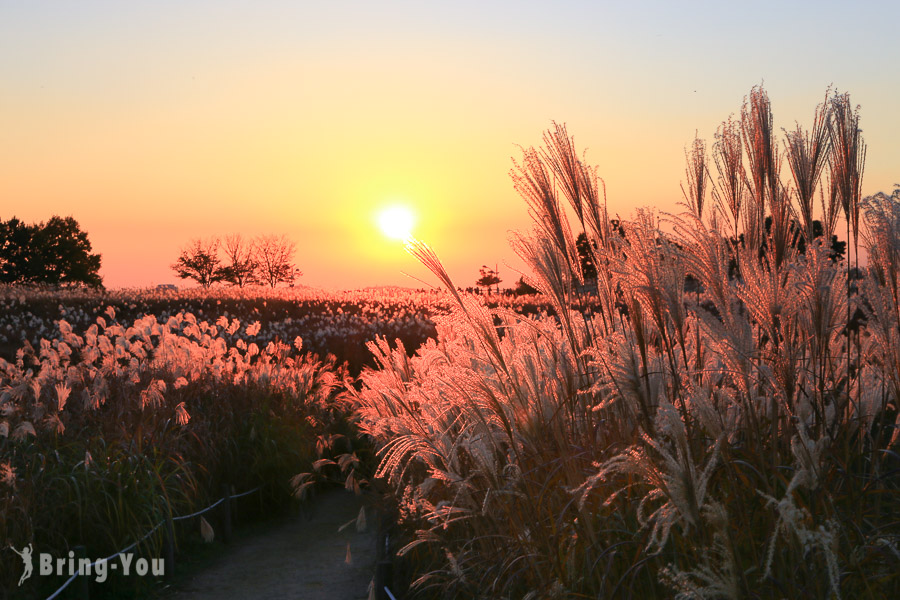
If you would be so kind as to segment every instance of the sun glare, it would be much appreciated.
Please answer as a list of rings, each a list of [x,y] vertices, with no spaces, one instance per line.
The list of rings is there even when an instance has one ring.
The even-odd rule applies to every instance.
[[[408,207],[397,205],[384,208],[377,214],[377,223],[383,234],[389,238],[399,240],[406,240],[410,238],[415,219],[413,212]]]

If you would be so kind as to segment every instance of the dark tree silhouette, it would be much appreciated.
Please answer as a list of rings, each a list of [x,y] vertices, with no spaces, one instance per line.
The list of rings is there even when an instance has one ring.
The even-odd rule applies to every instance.
[[[4,283],[24,283],[29,281],[28,271],[30,258],[30,249],[35,227],[28,225],[14,217],[7,221],[0,221],[0,280]]]
[[[593,253],[591,250],[590,243],[585,233],[581,232],[576,239],[576,247],[581,265],[583,277],[587,280],[596,280],[598,272],[594,263]]]
[[[224,280],[227,273],[218,256],[219,239],[213,238],[208,240],[194,239],[182,250],[178,259],[171,267],[181,279],[193,279],[203,287],[208,289],[213,283]]]
[[[47,222],[28,226],[15,217],[5,222],[0,221],[0,282],[16,284],[26,283],[64,286],[77,285],[102,286],[102,279],[99,274],[101,255],[91,253],[92,248],[87,235],[73,217],[52,216]]]
[[[521,276],[517,281],[513,293],[516,295],[525,295],[536,294],[540,292],[525,281],[524,276]]]
[[[486,293],[490,291],[490,286],[494,285],[497,286],[497,291],[499,294],[499,283],[502,281],[497,270],[491,269],[484,264],[480,269],[480,277],[476,282],[477,286],[485,288]]]

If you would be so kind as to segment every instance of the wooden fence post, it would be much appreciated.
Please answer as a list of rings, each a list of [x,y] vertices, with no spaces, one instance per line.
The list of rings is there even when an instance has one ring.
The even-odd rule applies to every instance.
[[[378,600],[388,600],[388,596],[384,587],[392,588],[392,564],[390,560],[386,559],[380,561],[376,564],[376,568],[374,581],[375,591],[375,598]]]
[[[376,565],[374,581],[375,590],[375,599],[380,600],[389,600],[388,595],[385,591],[385,587],[392,588],[394,584],[393,577],[393,566],[390,548],[390,530],[392,523],[392,518],[383,510],[379,510],[377,514],[376,555]]]
[[[77,597],[82,600],[89,600],[89,574],[86,572],[77,576],[76,581]],[[81,563],[82,559],[87,559],[87,554],[86,547],[82,545],[78,545],[73,548],[76,567]]]
[[[232,523],[236,525],[238,524],[239,518],[238,502],[232,498],[231,507]],[[228,488],[232,497],[235,495],[235,486],[231,484]]]
[[[231,541],[232,529],[231,503],[232,503],[230,488],[227,484],[223,486],[223,499],[221,512],[222,530],[222,538],[224,543],[228,543]]]
[[[175,538],[173,521],[170,510],[167,510],[165,518],[164,552],[165,568],[165,578],[170,581],[174,579],[175,561]]]

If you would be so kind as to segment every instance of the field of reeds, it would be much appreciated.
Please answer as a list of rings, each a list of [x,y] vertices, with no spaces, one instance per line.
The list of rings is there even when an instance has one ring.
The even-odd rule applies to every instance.
[[[827,93],[808,130],[798,127],[776,138],[768,94],[754,87],[739,115],[721,124],[711,148],[698,139],[688,148],[683,214],[662,216],[645,209],[622,223],[610,221],[601,181],[560,124],[545,133],[542,147],[527,149],[511,175],[534,218],[534,231],[514,238],[514,248],[531,269],[530,282],[553,306],[555,316],[527,316],[456,294],[452,312],[437,318],[437,336],[414,352],[383,339],[369,345],[381,366],[363,371],[356,398],[362,429],[377,442],[379,479],[387,482],[408,533],[397,545],[415,579],[412,588],[428,598],[885,598],[900,596],[900,459],[898,444],[898,399],[900,395],[900,192],[861,197],[865,151],[858,115],[847,94]],[[597,271],[596,302],[575,311],[586,284],[574,239],[585,232]],[[456,288],[432,249],[415,241],[410,249],[453,294]]]
[[[0,287],[0,356],[9,359],[25,343],[36,346],[42,338],[58,339],[57,320],[64,319],[77,331],[87,328],[111,306],[119,322],[126,325],[149,314],[163,321],[180,313],[190,313],[198,319],[214,323],[223,318],[248,326],[259,321],[259,331],[245,340],[262,346],[277,341],[289,344],[298,336],[303,339],[304,349],[324,357],[333,354],[355,371],[372,360],[364,344],[379,335],[402,339],[414,347],[435,334],[430,315],[448,311],[449,299],[443,294],[398,289],[346,292],[329,292],[299,288],[215,288],[208,290],[197,288],[174,291],[149,289],[99,291],[87,289],[56,290],[32,288]]]
[[[862,197],[865,144],[850,96],[828,92],[807,131],[798,126],[777,140],[767,93],[754,87],[737,117],[722,123],[710,148],[698,139],[688,147],[683,213],[671,216],[640,209],[630,220],[611,220],[598,170],[587,162],[562,124],[546,132],[541,147],[527,149],[511,175],[534,218],[534,231],[513,238],[538,297],[476,296],[461,294],[430,247],[415,241],[409,247],[447,290],[441,293],[388,290],[328,293],[308,290],[117,291],[0,288],[0,540],[62,556],[77,543],[98,557],[130,543],[167,513],[187,513],[219,496],[225,484],[239,491],[263,485],[262,512],[330,477],[351,489],[368,484],[390,497],[400,524],[392,533],[396,594],[432,598],[887,598],[900,596],[900,405],[900,192]],[[5,560],[0,585],[11,590],[20,571],[19,560]],[[590,272],[575,243],[582,232],[588,241]],[[22,593],[42,593],[35,578]],[[146,542],[158,556],[160,537]]]
[[[304,497],[311,486],[330,479],[356,490],[374,469],[370,448],[358,437],[345,392],[363,365],[376,365],[365,343],[381,335],[415,348],[435,334],[432,316],[448,312],[452,299],[448,294],[395,289],[334,293],[299,289],[130,290],[44,289],[11,286],[0,290],[0,541],[19,550],[30,543],[37,551],[61,557],[80,544],[94,557],[105,556],[138,540],[165,516],[192,513],[221,497],[226,486],[238,493],[261,486],[261,491],[242,503],[242,513],[263,515],[284,507],[294,494]],[[44,597],[63,581],[56,577],[33,578],[19,589],[20,561],[10,550],[0,569],[0,587],[22,597]],[[131,594],[143,581],[134,579],[96,586],[95,592]],[[542,299],[499,297],[492,301],[537,311]],[[163,533],[160,529],[138,548],[148,556],[160,556]]]
[[[110,555],[140,539],[166,516],[188,514],[221,497],[224,488],[239,492],[261,486],[260,491],[242,505],[246,512],[262,513],[284,505],[291,492],[290,478],[325,456],[351,452],[354,438],[338,395],[346,372],[331,359],[321,360],[283,343],[244,341],[258,332],[259,322],[245,325],[222,318],[216,325],[182,312],[164,319],[147,315],[125,324],[111,307],[79,333],[64,319],[57,321],[57,335],[20,348],[10,362],[0,358],[0,540],[18,549],[31,543],[35,551],[65,558],[76,545],[84,546],[93,558]],[[20,597],[44,597],[63,582],[59,577],[34,577],[17,587],[22,563],[5,558],[0,569],[0,587]],[[159,529],[137,549],[142,556],[160,557],[163,531]],[[131,578],[119,592],[130,596],[143,581]],[[101,591],[116,592],[116,584],[108,582]]]

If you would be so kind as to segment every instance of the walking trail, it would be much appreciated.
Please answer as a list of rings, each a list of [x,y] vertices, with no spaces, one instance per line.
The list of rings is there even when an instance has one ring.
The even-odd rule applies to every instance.
[[[312,517],[299,515],[234,542],[215,563],[182,582],[167,596],[165,600],[241,600],[257,598],[276,599],[308,599],[363,600],[368,597],[368,587],[374,573],[376,555],[375,515],[371,508],[366,509],[368,526],[364,532],[358,532],[354,522],[364,501],[346,490],[331,490],[322,494],[313,502]],[[341,525],[351,524],[339,532]]]

